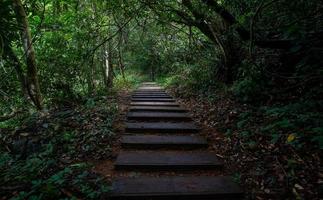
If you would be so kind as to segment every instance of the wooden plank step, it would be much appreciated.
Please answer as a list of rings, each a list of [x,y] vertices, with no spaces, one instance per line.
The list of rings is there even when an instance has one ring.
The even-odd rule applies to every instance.
[[[188,135],[184,136],[180,135],[173,135],[175,136],[166,135],[160,136],[162,135],[126,135],[121,138],[121,144],[123,148],[149,149],[156,149],[160,148],[177,149],[185,148],[189,149],[204,148],[208,146],[207,142],[203,137],[197,136],[192,136]]]
[[[179,107],[175,107],[159,106],[131,106],[129,110],[132,111],[137,111],[144,112],[148,111],[161,112],[186,112],[188,111],[184,109]]]
[[[173,98],[171,96],[167,95],[154,95],[148,94],[146,95],[133,95],[130,97],[135,98],[167,98],[165,99],[169,98]]]
[[[119,170],[139,170],[143,169],[150,170],[174,170],[179,169],[184,170],[207,169],[213,169],[218,168],[223,166],[223,162],[219,160],[215,153],[211,152],[204,152],[170,151],[123,151],[119,153],[119,154],[115,162],[115,168]]]
[[[160,106],[175,107],[179,107],[179,104],[175,102],[131,102],[130,104],[133,106]]]
[[[128,112],[127,117],[130,120],[154,120],[158,119],[161,120],[189,120],[191,119],[189,115],[187,113],[179,112],[153,112],[149,111],[151,112]]]
[[[145,200],[152,199],[169,199],[188,200],[215,199],[243,199],[243,192],[239,186],[235,183],[233,181],[231,177],[223,176],[186,176],[150,177],[144,176],[146,177],[120,177],[115,179],[112,184],[112,188],[111,197],[114,199],[141,199]]]
[[[154,88],[156,89],[150,88],[151,89],[147,88],[139,88],[133,92],[166,92],[165,89],[159,88]]]
[[[149,96],[154,97],[173,97],[169,95],[165,93],[166,94],[160,94],[156,93],[158,94],[151,93],[153,94],[149,93],[145,94],[141,93],[142,94],[134,94],[130,95],[133,97],[134,96],[147,97],[151,97]]]
[[[133,94],[150,94],[148,93],[157,94],[168,94],[164,91],[153,91],[147,90],[149,91],[134,91]]]
[[[153,122],[149,123],[140,122],[136,123],[126,123],[126,132],[139,133],[144,133],[148,132],[155,133],[187,133],[185,132],[195,133],[199,131],[199,130],[193,123],[187,122],[169,123],[171,122]]]
[[[165,89],[157,85],[144,85],[146,86],[141,86],[136,89],[137,90],[163,90]]]
[[[156,94],[166,94],[166,91],[162,90],[164,91],[153,91],[147,90],[149,91],[135,91],[131,93],[136,94],[147,94],[151,93]]]
[[[155,84],[144,84],[146,85],[142,85],[138,88],[143,87],[161,87],[159,85]]]
[[[159,86],[141,86],[136,90],[160,90],[165,89]]]
[[[145,85],[157,85],[157,83],[155,82],[143,82],[140,84]]]
[[[132,93],[132,96],[171,96],[166,93]]]
[[[135,91],[142,90],[166,90],[162,87],[158,86],[142,86],[138,87]]]
[[[175,102],[175,99],[171,98],[131,98],[131,101],[142,102]]]
[[[166,91],[162,90],[139,90],[132,92],[136,94],[141,93],[146,93],[146,94],[150,93],[153,94],[151,93],[158,94],[166,94]]]

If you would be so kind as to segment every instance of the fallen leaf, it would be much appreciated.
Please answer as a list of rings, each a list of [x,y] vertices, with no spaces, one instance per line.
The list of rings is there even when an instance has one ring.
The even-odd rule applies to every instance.
[[[294,134],[289,134],[288,139],[287,137],[287,142],[291,142],[295,140],[295,138],[296,138]]]
[[[293,186],[297,189],[302,190],[304,189],[301,185],[297,184],[296,184]]]

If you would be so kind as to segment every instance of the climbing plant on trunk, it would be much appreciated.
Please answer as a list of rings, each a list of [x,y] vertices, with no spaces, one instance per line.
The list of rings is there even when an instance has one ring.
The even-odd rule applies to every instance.
[[[13,0],[13,6],[15,10],[17,22],[20,29],[20,33],[26,61],[27,72],[25,76],[25,83],[21,84],[25,86],[29,96],[31,100],[39,111],[40,110],[42,109],[42,97],[39,83],[38,78],[36,61],[34,48],[33,47],[31,34],[29,25],[26,13],[25,11],[21,0]],[[23,74],[17,74],[20,78]],[[22,77],[20,80],[23,81]]]

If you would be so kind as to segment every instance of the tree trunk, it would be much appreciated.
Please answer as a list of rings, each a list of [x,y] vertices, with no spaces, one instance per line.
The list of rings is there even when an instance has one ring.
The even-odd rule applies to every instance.
[[[155,62],[153,61],[152,63],[151,61],[150,68],[151,81],[155,81],[156,73],[155,66]]]
[[[110,41],[108,41],[108,44],[103,46],[103,62],[102,73],[104,81],[105,86],[109,89],[113,86],[113,73],[112,56],[112,51]]]
[[[37,109],[40,110],[42,109],[42,100],[38,78],[37,71],[34,48],[33,49],[31,34],[29,29],[29,25],[27,17],[21,1],[22,0],[13,0],[13,6],[14,6],[18,24],[21,29],[20,31],[21,33],[21,37],[25,54],[26,58],[27,70],[27,75],[26,79],[28,90],[29,92],[30,90],[30,96]]]
[[[24,96],[28,99],[29,95],[29,92],[27,91],[28,87],[27,88],[26,78],[23,71],[21,63],[20,64],[19,60],[11,47],[7,45],[5,45],[4,48],[4,55],[8,61],[8,62],[12,63],[13,67],[14,67],[18,78],[20,82],[23,95]]]
[[[102,58],[100,66],[101,66],[101,73],[103,80],[103,85],[108,88],[107,85],[108,76],[107,76],[106,72],[107,68],[106,61],[106,47],[105,43],[102,47],[101,54],[101,58]]]
[[[236,30],[242,39],[243,40],[249,40],[249,36],[250,36],[249,32],[242,27],[242,26],[237,23],[237,21],[233,15],[223,7],[214,0],[202,0],[202,2],[203,2],[207,5],[214,11],[219,15],[221,16],[223,20],[231,26],[232,25],[236,25]]]
[[[124,80],[125,80],[125,75],[124,66],[121,53],[121,46],[123,43],[123,35],[121,30],[120,34],[118,48],[118,58],[120,71]]]
[[[126,79],[125,74],[123,60],[122,59],[120,47],[119,47],[118,51],[118,55],[119,59],[118,58],[119,62],[119,66],[122,76],[124,80]]]
[[[91,95],[95,95],[96,91],[96,81],[95,77],[96,71],[96,55],[94,52],[91,58],[91,61],[89,65],[86,66],[89,67],[86,71],[87,75],[88,91],[89,94]],[[90,4],[92,9],[91,18],[94,22],[97,18],[96,13],[97,13],[97,9],[96,2],[94,1],[91,3]],[[84,3],[87,4],[84,6],[88,6],[88,4]],[[81,8],[84,9],[84,8],[85,7]]]
[[[88,66],[89,66],[89,69],[86,70],[87,81],[88,89],[88,94],[92,95],[93,93],[94,95],[95,90],[94,77],[93,79],[94,73],[94,56],[96,55],[92,55],[91,60]]]

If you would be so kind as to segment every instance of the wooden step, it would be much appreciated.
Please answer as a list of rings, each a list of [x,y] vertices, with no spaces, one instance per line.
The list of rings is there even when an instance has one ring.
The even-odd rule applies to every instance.
[[[188,111],[184,109],[179,107],[175,107],[159,106],[132,106],[128,109],[131,111],[137,111],[144,112],[148,111],[165,112],[186,112]]]
[[[162,90],[138,90],[136,91],[135,91],[131,94],[167,94],[166,91]]]
[[[133,91],[165,91],[165,89],[161,87],[157,86],[158,87],[152,86],[151,87],[149,86],[145,87],[146,86],[140,87]]]
[[[131,101],[136,102],[175,102],[175,99],[171,98],[131,98]]]
[[[203,137],[186,135],[185,136],[177,135],[169,136],[171,135],[126,135],[121,138],[121,144],[123,148],[149,149],[167,148],[170,149],[181,149],[183,148],[188,149],[205,148],[208,146],[206,141]]]
[[[233,182],[232,178],[224,176],[218,176],[214,177],[210,176],[175,176],[171,177],[124,177],[116,178],[113,182],[111,196],[114,199],[139,199],[144,200],[167,199],[171,200],[175,199],[184,200],[221,199],[221,200],[228,199],[243,199],[243,192],[237,184]]]
[[[172,97],[166,93],[132,93],[132,96],[140,96],[145,97],[149,96],[156,97],[154,96],[159,97]]]
[[[179,104],[175,102],[131,102],[130,104],[133,106],[160,106],[175,107],[179,107]]]
[[[132,91],[135,92],[139,91],[146,92],[152,91],[159,92],[165,92],[165,89],[139,89],[139,88],[135,90]]]
[[[137,90],[137,91],[140,90],[162,90],[165,89],[159,86],[140,86]]]
[[[157,85],[157,83],[155,82],[145,82],[141,83],[141,85]]]
[[[139,170],[143,169],[148,170],[174,170],[179,169],[184,170],[207,169],[212,169],[219,168],[223,166],[223,162],[219,160],[215,153],[209,152],[204,152],[172,151],[123,151],[119,153],[119,154],[115,163],[115,168],[121,170]]]
[[[153,112],[149,111],[151,112],[128,112],[127,117],[127,119],[132,120],[158,120],[191,120],[190,116],[186,113],[180,112]]]
[[[167,95],[153,95],[147,94],[149,95],[133,95],[130,97],[135,98],[149,98],[147,99],[152,98],[166,98],[164,99],[173,98],[171,96]]]
[[[195,133],[199,131],[199,130],[193,123],[185,122],[172,123],[168,122],[158,122],[144,123],[138,122],[136,123],[126,123],[126,132],[133,133],[148,133],[146,132],[155,133],[187,133],[187,132],[191,133]]]
[[[164,91],[135,91],[131,94],[168,94]]]

